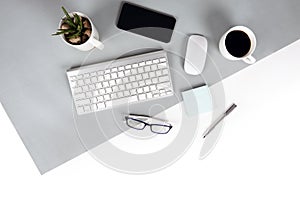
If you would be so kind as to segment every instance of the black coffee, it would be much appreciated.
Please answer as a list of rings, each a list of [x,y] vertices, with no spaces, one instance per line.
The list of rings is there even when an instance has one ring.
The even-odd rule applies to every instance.
[[[251,41],[249,37],[245,32],[241,31],[233,31],[229,33],[226,38],[225,43],[227,50],[232,56],[240,58],[240,57],[244,57],[250,50],[251,46]]]

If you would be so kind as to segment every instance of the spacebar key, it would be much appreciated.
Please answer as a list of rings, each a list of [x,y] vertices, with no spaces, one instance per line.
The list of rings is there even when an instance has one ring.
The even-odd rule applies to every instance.
[[[132,96],[127,98],[117,99],[112,101],[112,107],[121,105],[125,105],[131,103],[136,102],[138,101],[138,97],[136,96]]]

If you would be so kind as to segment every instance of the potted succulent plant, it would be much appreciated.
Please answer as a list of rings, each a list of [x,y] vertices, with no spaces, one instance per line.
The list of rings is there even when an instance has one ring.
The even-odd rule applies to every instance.
[[[79,12],[74,12],[70,13],[66,11],[66,10],[63,6],[62,9],[65,15],[61,20],[59,24],[59,28],[58,28],[56,33],[52,34],[53,36],[57,35],[61,35],[63,39],[68,45],[76,48],[83,51],[87,51],[92,49],[96,47],[103,50],[104,46],[98,39],[99,39],[99,35],[95,27],[90,19],[85,15]]]

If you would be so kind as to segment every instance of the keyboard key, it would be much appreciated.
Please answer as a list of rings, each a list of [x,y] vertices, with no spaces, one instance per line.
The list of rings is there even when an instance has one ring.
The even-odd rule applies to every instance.
[[[144,72],[144,68],[143,67],[139,67],[138,69],[138,73],[143,73]]]
[[[124,77],[126,78],[123,78],[123,83],[128,83],[129,82],[129,78],[128,77]]]
[[[150,78],[152,78],[156,77],[155,72],[150,72],[149,74]]]
[[[116,85],[116,81],[115,80],[111,80],[110,82],[109,80],[109,84],[111,87]]]
[[[168,82],[169,83],[163,83],[157,84],[157,89],[161,89],[168,88],[172,85]]]
[[[154,71],[158,69],[157,65],[152,65],[151,68],[152,71]]]
[[[112,101],[113,100],[118,98],[117,93],[112,93],[111,96]]]
[[[161,76],[162,74],[162,70],[158,70],[157,72],[156,70],[156,76]]]
[[[100,75],[104,75],[104,71],[98,71],[97,74]]]
[[[111,76],[112,80],[113,79],[119,78],[118,77],[117,73],[112,73]]]
[[[91,107],[88,105],[84,106],[85,113],[86,112],[90,112],[91,111]]]
[[[138,96],[139,100],[145,100],[146,99],[146,95],[144,94],[142,94]]]
[[[97,89],[101,89],[102,87],[102,83],[97,83],[96,86]]]
[[[75,99],[80,100],[80,99],[84,99],[86,97],[85,93],[80,93],[75,95]]]
[[[132,66],[131,65],[127,65],[126,64],[125,69],[127,69],[127,70],[132,68]]]
[[[139,65],[141,67],[146,65],[146,63],[144,62],[140,62]]]
[[[138,82],[139,86],[143,87],[144,86],[146,85],[145,81],[141,80],[143,81],[140,81]]]
[[[166,58],[160,58],[160,60],[159,58],[160,62],[166,62],[167,61]]]
[[[97,104],[93,104],[91,107],[92,112],[93,111],[97,111],[98,109],[98,108]]]
[[[98,81],[100,82],[104,81],[104,76],[98,76]]]
[[[84,114],[84,108],[82,107],[78,107],[77,109],[77,113],[80,114]]]
[[[80,100],[76,102],[78,104],[76,105],[82,106],[90,104],[90,100],[88,99],[83,99],[85,100]]]
[[[121,78],[125,76],[124,72],[122,71],[120,72],[118,72],[118,77]]]
[[[138,91],[136,92],[140,94],[144,92],[142,88],[138,88],[137,90]]]
[[[148,100],[149,99],[153,98],[153,96],[151,92],[150,92],[146,94]]]
[[[122,91],[125,90],[125,85],[119,85],[119,89]]]
[[[158,69],[162,69],[167,67],[167,64],[165,63],[161,63],[159,64],[158,65]]]
[[[93,96],[92,93],[93,92],[86,92],[85,94],[87,98],[91,98]]]
[[[170,95],[174,93],[170,90],[165,93],[168,95]]]
[[[153,78],[152,81],[155,85],[156,84],[158,83],[158,78]]]
[[[165,75],[169,74],[169,70],[168,69],[164,69],[162,72],[163,75]]]
[[[151,91],[154,91],[158,88],[154,85],[151,85],[150,88]]]
[[[151,65],[152,63],[152,61],[150,60],[148,61],[146,61],[146,65]]]
[[[104,94],[104,100],[106,101],[110,100],[110,95],[106,94],[105,96]]]
[[[132,85],[133,88],[137,88],[139,86],[137,82],[133,82]]]
[[[138,96],[131,96],[129,99],[129,103],[136,102],[138,101]]]
[[[98,90],[94,90],[96,91],[93,91],[93,96],[98,96],[99,95],[99,91]]]
[[[106,93],[105,89],[100,89],[99,91],[100,95],[104,95]]]
[[[132,67],[135,68],[139,67],[139,65],[137,64],[133,64]]]
[[[83,91],[81,87],[77,87],[79,88],[75,88],[74,91],[75,94],[82,93]]]
[[[155,64],[158,64],[160,62],[158,61],[160,60],[157,59],[153,60],[154,65]]]
[[[123,83],[122,79],[116,79],[116,84],[118,85]]]
[[[152,83],[151,79],[146,79],[145,81],[146,85],[151,85]]]
[[[89,87],[85,85],[86,86],[82,86],[82,90],[83,92],[87,92],[89,89]]]
[[[147,66],[144,68],[145,72],[150,72],[151,71],[151,67],[149,66]]]
[[[149,86],[145,86],[143,89],[145,93],[146,91],[146,93],[150,91],[150,87]]]
[[[117,68],[113,68],[112,67],[111,72],[118,72],[118,69]]]
[[[113,88],[106,88],[106,93],[109,94],[113,92],[112,89]]]
[[[142,75],[141,74],[137,74],[139,75],[136,75],[136,80],[139,81],[143,79]]]
[[[104,101],[104,97],[102,96],[98,96],[97,99],[98,102],[103,102]]]
[[[136,95],[137,93],[136,89],[132,89],[131,91],[130,89],[130,94],[132,95]]]
[[[109,87],[109,83],[106,81],[102,83],[103,87],[104,88]]]
[[[136,81],[136,77],[134,76],[132,76],[129,78],[130,82]]]
[[[78,86],[83,86],[85,84],[83,80],[79,80],[78,82]]]
[[[127,84],[126,85],[126,89],[128,90],[132,89],[132,85],[133,84],[129,83]]]
[[[110,69],[106,69],[104,72],[104,74],[110,74],[111,72],[111,70]]]
[[[134,76],[135,75],[138,73],[137,69],[132,69],[131,72]]]
[[[104,77],[105,80],[110,80],[111,79],[111,75],[109,74],[105,74]]]
[[[71,81],[70,85],[72,89],[73,88],[77,87],[77,81]]]
[[[106,107],[105,104],[106,103],[98,103],[97,105],[98,109],[104,109]]]
[[[97,73],[95,72],[90,73],[91,76],[97,76]]]
[[[91,84],[91,80],[88,78],[89,79],[85,79],[85,84],[88,84],[86,85]]]
[[[143,79],[145,79],[149,78],[149,74],[148,73],[144,73],[143,75]]]
[[[118,92],[119,91],[119,87],[118,86],[114,86],[112,89],[114,93]]]
[[[93,84],[92,84],[90,85],[89,86],[89,90],[95,90],[96,88],[97,87]]]
[[[128,91],[124,91],[124,96],[126,97],[130,96],[130,92]]]
[[[118,92],[117,95],[119,98],[123,98],[124,96],[123,92]]]
[[[117,69],[120,71],[124,71],[125,70],[124,66],[122,66]]]
[[[167,76],[161,76],[163,77],[159,77],[159,82],[164,82],[169,81],[169,77]]]
[[[124,71],[125,76],[130,76],[131,75],[131,71],[129,70],[125,70],[127,71]]]
[[[98,101],[96,97],[95,97],[93,98],[92,98],[91,102],[93,103],[97,103]]]

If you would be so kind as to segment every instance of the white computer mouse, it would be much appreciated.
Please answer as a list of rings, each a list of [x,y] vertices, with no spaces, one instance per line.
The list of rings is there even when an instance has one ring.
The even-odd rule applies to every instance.
[[[207,55],[207,51],[208,45],[207,39],[203,36],[199,35],[193,35],[189,37],[187,48],[186,56],[185,58],[184,69],[187,74],[194,75],[200,75],[204,69]]]

